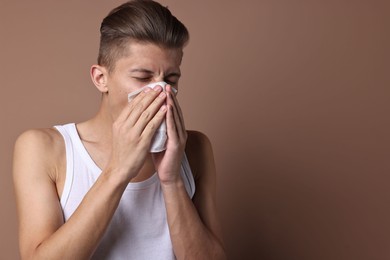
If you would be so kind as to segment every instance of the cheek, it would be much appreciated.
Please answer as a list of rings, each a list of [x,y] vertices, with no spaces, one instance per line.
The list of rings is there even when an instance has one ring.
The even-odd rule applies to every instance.
[[[137,80],[131,79],[130,79],[126,81],[126,84],[123,84],[121,89],[122,89],[125,94],[126,95],[132,92],[136,91],[140,89],[149,83],[145,82],[141,82]]]
[[[141,86],[139,87],[136,85],[130,82],[126,84],[112,84],[109,88],[108,94],[111,96],[110,99],[115,100],[118,102],[123,103],[124,100],[127,100],[127,95],[133,91],[134,91],[140,88]]]
[[[127,89],[127,94],[131,93],[132,92],[136,91],[140,89],[146,85],[148,84],[146,83],[139,82],[135,82],[130,85],[129,86]]]
[[[122,104],[126,101],[126,94],[127,96],[126,90],[118,88],[111,88],[111,92],[109,89],[108,96],[111,104],[115,106]]]
[[[122,110],[127,103],[127,89],[122,86],[113,84],[109,86],[107,96],[112,111],[118,111]]]

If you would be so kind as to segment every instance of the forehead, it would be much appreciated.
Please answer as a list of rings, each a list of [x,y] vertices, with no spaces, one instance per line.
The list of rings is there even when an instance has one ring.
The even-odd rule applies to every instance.
[[[115,68],[116,67],[119,69],[125,67],[143,66],[152,68],[153,67],[160,69],[170,69],[179,68],[182,60],[183,53],[181,48],[178,49],[174,48],[164,48],[152,43],[134,42],[129,42],[126,49],[124,56],[117,60]]]

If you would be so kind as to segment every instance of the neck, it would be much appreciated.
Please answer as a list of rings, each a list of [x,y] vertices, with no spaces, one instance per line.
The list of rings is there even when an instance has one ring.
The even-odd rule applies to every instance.
[[[100,145],[107,146],[111,147],[112,139],[112,127],[114,120],[108,109],[104,107],[104,103],[103,100],[98,111],[98,112],[95,116],[88,120],[84,122],[77,124],[77,127],[80,137],[82,140],[94,143],[99,143]]]

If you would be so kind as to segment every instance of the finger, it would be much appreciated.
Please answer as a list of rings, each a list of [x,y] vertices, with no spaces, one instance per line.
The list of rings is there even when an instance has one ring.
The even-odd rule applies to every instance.
[[[167,129],[168,140],[170,140],[176,143],[177,141],[178,143],[179,136],[176,121],[175,123],[173,107],[170,105],[167,106],[168,109],[166,117],[166,121]]]
[[[179,89],[175,88],[168,84],[166,87],[167,92],[169,92],[173,94],[175,96],[177,96],[178,90]]]
[[[146,138],[143,140],[148,140],[150,143],[151,141],[151,140],[156,131],[161,124],[164,119],[165,119],[167,111],[167,107],[166,105],[162,105],[155,114],[152,118],[153,119],[149,120],[143,129],[141,136]]]
[[[161,87],[155,87],[152,92],[152,89],[148,88],[139,94],[130,102],[131,112],[128,117],[127,123],[131,126],[134,126],[137,122],[142,114],[152,103],[156,101],[157,97],[162,93],[162,91]]]
[[[185,130],[185,127],[183,114],[180,106],[176,97],[176,93],[172,91],[172,87],[170,86],[169,85],[168,90],[169,96],[171,97],[174,104],[175,109],[177,114],[178,114],[182,128]]]
[[[149,123],[156,115],[162,107],[164,104],[166,99],[166,95],[164,92],[160,92],[160,94],[148,105],[146,109],[145,109],[141,112],[133,125],[134,130],[137,134],[141,135],[144,131],[144,130]],[[132,120],[134,119],[129,120],[129,124],[132,125]],[[130,115],[130,117],[133,117],[133,115]],[[165,110],[164,107],[163,110]]]
[[[128,105],[124,107],[124,108],[119,115],[116,120],[117,122],[122,124],[124,122],[127,120],[131,113],[134,109],[139,103],[144,98],[145,98],[147,91],[148,93],[151,89],[150,88],[140,91],[140,92],[132,97],[132,99],[128,101],[129,103]]]
[[[186,135],[186,132],[183,118],[181,115],[181,111],[177,101],[177,99],[175,103],[175,97],[170,93],[168,93],[169,96],[168,101],[171,108],[172,106],[172,115],[176,129],[177,133],[180,138],[180,139],[184,139]]]
[[[173,105],[169,105],[169,108],[167,116],[167,124],[168,136],[168,140],[170,140],[177,144],[185,142],[186,138],[186,132],[183,126],[181,125],[179,117],[175,108]]]
[[[130,101],[129,105],[126,105],[119,115],[116,120],[118,123],[122,123],[125,122],[131,113],[131,112],[137,104],[139,101],[139,100],[143,98],[145,94],[146,93],[142,92],[138,94],[134,99]]]

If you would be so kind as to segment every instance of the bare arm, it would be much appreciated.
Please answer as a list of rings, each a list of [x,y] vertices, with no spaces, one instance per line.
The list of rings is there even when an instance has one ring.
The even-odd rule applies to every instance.
[[[22,259],[85,259],[91,256],[111,217],[121,196],[121,185],[109,179],[110,171],[103,174],[88,193],[79,207],[69,221],[64,223],[61,209],[55,186],[55,166],[53,162],[55,152],[52,145],[56,142],[48,131],[33,130],[25,133],[19,137],[15,146],[14,167],[14,179],[18,205],[20,238],[20,247]]]
[[[136,176],[146,157],[155,128],[164,119],[165,111],[159,110],[165,98],[156,98],[160,91],[151,91],[139,95],[131,104],[125,108],[113,126],[113,145],[111,158],[109,164],[86,195],[77,209],[66,223],[64,222],[56,188],[56,179],[59,162],[64,154],[64,149],[61,136],[53,130],[30,130],[20,136],[15,144],[14,161],[14,182],[19,216],[20,248],[22,259],[86,259],[91,257],[115,211],[124,190],[131,178]]]
[[[222,236],[220,227],[218,222],[215,203],[216,197],[216,174],[213,155],[210,143],[206,136],[198,132],[187,132],[185,128],[182,113],[176,98],[168,86],[168,97],[167,102],[169,109],[167,115],[167,125],[168,135],[167,150],[162,153],[154,155],[155,162],[159,175],[165,203],[169,228],[172,242],[175,254],[178,259],[225,259],[226,257],[222,242]],[[180,165],[185,148],[196,180],[196,191],[193,203],[187,193],[180,174]]]
[[[186,150],[195,179],[196,183],[196,192],[192,202],[188,196],[183,183],[181,180],[175,183],[162,184],[167,211],[168,219],[172,241],[174,246],[176,255],[178,259],[226,259],[223,243],[222,234],[216,211],[216,175],[211,145],[207,137],[198,132],[190,132],[188,138],[187,146]]]

